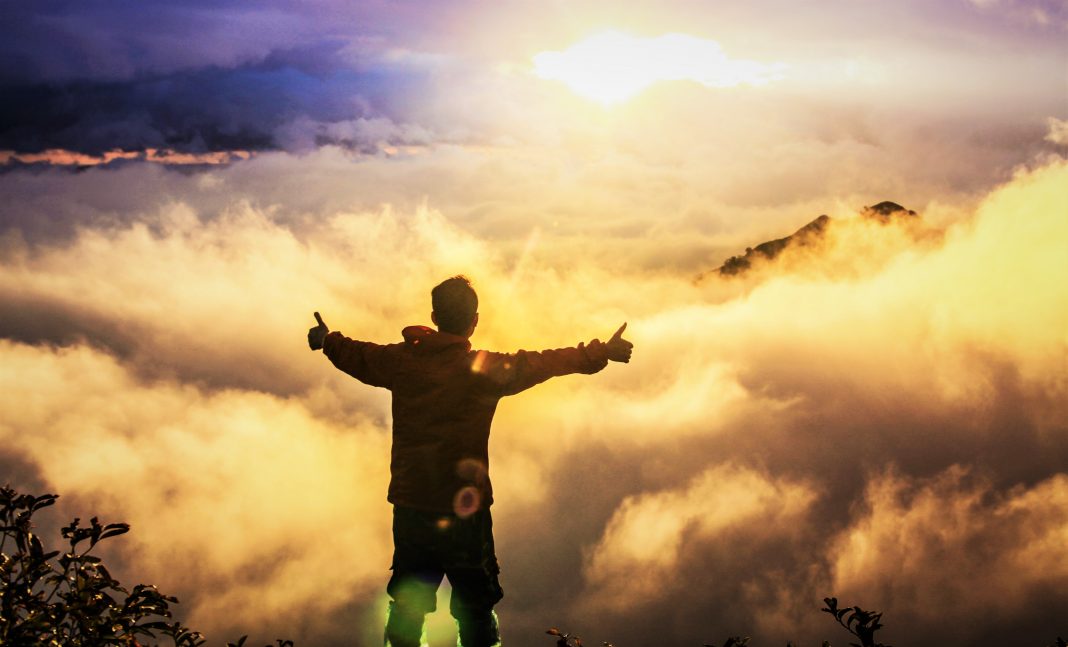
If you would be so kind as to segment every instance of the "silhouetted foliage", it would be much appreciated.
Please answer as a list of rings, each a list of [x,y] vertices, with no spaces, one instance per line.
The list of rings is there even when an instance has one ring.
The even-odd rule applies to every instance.
[[[582,647],[583,644],[579,636],[566,633],[561,631],[554,626],[546,631],[547,634],[557,637],[558,639],[556,643],[557,647]]]
[[[861,639],[862,644],[850,643],[854,647],[892,647],[874,642],[874,633],[883,626],[879,621],[882,615],[881,613],[865,611],[859,607],[846,607],[839,610],[837,598],[832,597],[823,599],[827,606],[821,610],[834,616],[837,622],[851,633]],[[555,627],[550,629],[546,633],[557,637],[557,647],[582,647],[582,642],[578,637],[562,632]],[[722,647],[748,647],[750,637],[731,636],[723,643]],[[822,641],[822,647],[832,647],[829,641]],[[1067,647],[1059,638],[1056,647]],[[713,643],[705,643],[703,647],[718,647]],[[796,647],[792,642],[788,642],[786,647]],[[604,647],[612,647],[611,643],[602,643]]]
[[[101,524],[94,516],[86,527],[78,517],[60,531],[69,544],[67,551],[47,551],[39,537],[33,531],[32,517],[38,511],[55,503],[59,495],[49,494],[38,496],[19,494],[8,486],[0,489],[0,645],[61,645],[75,647],[121,646],[142,647],[146,640],[168,639],[176,647],[197,647],[204,644],[203,636],[176,621],[167,622],[172,616],[170,605],[178,602],[177,598],[162,594],[153,586],[140,583],[128,590],[114,579],[98,557],[89,553],[100,541],[129,532],[129,525],[124,523]],[[244,647],[246,636],[235,643],[228,643],[228,647]],[[280,640],[277,647],[292,647],[293,642]]]
[[[247,639],[247,635],[242,637],[235,643],[228,641],[226,647],[244,647]],[[272,646],[268,645],[264,647],[293,647],[293,641],[288,640],[276,639],[277,646]]]
[[[883,626],[880,622],[882,613],[866,611],[857,606],[851,607],[839,608],[837,598],[830,597],[823,600],[827,606],[821,610],[828,613],[836,618],[837,622],[861,640],[861,644],[851,643],[852,647],[891,647],[880,643],[876,643],[874,637],[875,632]]]

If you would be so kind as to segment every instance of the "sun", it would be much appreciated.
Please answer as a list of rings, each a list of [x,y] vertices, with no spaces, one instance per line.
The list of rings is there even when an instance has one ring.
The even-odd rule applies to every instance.
[[[710,87],[728,87],[741,84],[759,85],[782,78],[783,65],[728,59],[716,41],[675,33],[650,38],[636,37],[623,32],[611,30],[593,35],[563,51],[543,51],[533,57],[534,73],[540,78],[561,81],[575,93],[606,106],[618,104],[630,99],[657,82],[689,80]]]

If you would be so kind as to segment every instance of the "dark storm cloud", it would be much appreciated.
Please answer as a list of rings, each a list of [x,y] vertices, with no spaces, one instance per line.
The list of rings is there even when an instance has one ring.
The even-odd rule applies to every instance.
[[[0,148],[27,154],[55,148],[96,155],[109,150],[169,149],[184,152],[304,148],[331,142],[360,149],[379,142],[358,140],[344,124],[360,118],[403,119],[408,97],[426,93],[428,59],[395,55],[407,47],[393,11],[371,4],[323,3],[298,9],[284,4],[211,3],[175,5],[171,3],[5,3],[0,22]],[[421,19],[433,14],[433,7],[425,7]]]
[[[320,3],[314,6],[297,6],[280,2],[249,3],[228,1],[218,2],[59,2],[5,3],[0,12],[3,19],[0,29],[0,78],[4,83],[94,81],[115,81],[212,67],[234,68],[261,62],[277,51],[313,48],[354,30],[359,10],[353,9],[354,3]]]
[[[261,64],[234,69],[210,68],[134,80],[110,82],[79,81],[60,84],[8,84],[0,98],[0,148],[29,153],[58,148],[99,155],[110,150],[170,149],[196,153],[223,150],[261,150],[275,148],[286,142],[308,140],[317,143],[340,143],[355,147],[376,141],[357,141],[356,134],[331,136],[330,124],[345,123],[395,108],[393,94],[414,93],[427,79],[417,71],[396,69],[388,72],[341,70],[314,73],[290,63],[289,56],[279,55]],[[288,133],[280,140],[279,130],[285,127]]]

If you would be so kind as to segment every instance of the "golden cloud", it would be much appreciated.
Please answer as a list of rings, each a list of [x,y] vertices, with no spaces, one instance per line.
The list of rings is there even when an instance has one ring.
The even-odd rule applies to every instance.
[[[1007,586],[1009,572],[1024,571],[1013,590],[1033,598],[1063,569],[1055,548],[1065,525],[1052,506],[1063,497],[1068,309],[1066,270],[1068,164],[1058,158],[1019,174],[987,196],[972,214],[917,233],[846,218],[819,247],[787,256],[743,281],[693,281],[693,265],[650,271],[647,259],[666,254],[657,230],[540,230],[512,245],[431,208],[306,210],[300,192],[282,193],[285,182],[340,182],[337,161],[325,154],[296,163],[273,155],[181,184],[173,203],[73,224],[70,237],[28,241],[10,229],[1,241],[0,441],[82,514],[132,522],[120,574],[156,583],[184,598],[189,622],[221,637],[256,627],[326,645],[343,643],[355,625],[371,627],[390,559],[387,503],[389,394],[354,383],[306,348],[304,334],[316,309],[331,327],[367,340],[394,341],[402,326],[429,320],[429,287],[460,271],[473,278],[483,306],[475,346],[500,350],[562,346],[608,335],[626,319],[635,359],[594,376],[566,376],[501,404],[491,446],[506,597],[501,614],[523,628],[549,621],[599,623],[606,638],[690,642],[700,625],[738,618],[770,642],[793,626],[808,643],[827,634],[807,622],[822,595],[883,591],[884,597],[862,602],[883,609],[913,643],[936,630],[937,620],[903,598],[918,586],[932,605],[942,590],[967,597],[956,617],[992,631],[991,597],[975,588]],[[972,588],[953,588],[937,557],[989,541],[988,567],[971,573]],[[252,183],[254,172],[273,191],[269,200],[230,201],[217,211],[198,206],[201,193]],[[680,602],[676,626],[651,628],[641,616]],[[131,167],[99,181],[163,180]],[[514,211],[510,231],[534,231],[538,220]],[[1020,531],[1003,534],[983,514],[1017,523]],[[1012,605],[1005,627],[1034,616]],[[523,184],[516,195],[498,187],[500,201],[532,197]],[[954,464],[991,477],[973,483]],[[892,572],[879,565],[906,560],[906,567]],[[306,629],[296,618],[324,618]],[[1055,591],[1046,606],[1064,603]]]
[[[675,576],[676,571],[685,567],[679,558],[688,544],[709,544],[728,531],[735,530],[758,536],[765,534],[759,527],[772,528],[772,532],[786,532],[802,518],[815,497],[815,492],[805,485],[773,479],[754,470],[730,465],[719,465],[706,470],[681,489],[644,494],[624,499],[607,524],[604,534],[589,555],[584,572],[592,604],[627,609],[653,597],[670,597],[678,594],[673,587],[680,581]]]
[[[875,477],[867,486],[860,513],[851,527],[838,538],[828,556],[833,574],[833,590],[867,604],[892,603],[896,614],[932,628],[931,640],[948,639],[953,635],[982,640],[984,628],[972,625],[976,618],[992,618],[1005,625],[1027,617],[1041,623],[1052,619],[1044,608],[1043,591],[1056,590],[1068,575],[1068,564],[1062,556],[1068,532],[1068,476],[1062,473],[1028,486],[1021,485],[1002,493],[988,481],[959,466],[953,466],[932,478],[916,479],[889,472]]]

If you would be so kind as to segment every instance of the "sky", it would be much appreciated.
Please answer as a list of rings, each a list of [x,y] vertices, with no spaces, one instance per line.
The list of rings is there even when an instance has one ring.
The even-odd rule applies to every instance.
[[[250,633],[250,644],[288,637],[303,645],[379,644],[390,555],[389,392],[358,384],[306,346],[313,310],[348,336],[387,344],[408,324],[430,324],[430,287],[449,276],[465,273],[481,295],[474,347],[505,351],[562,347],[609,336],[625,320],[635,357],[593,376],[564,376],[500,403],[490,443],[496,537],[505,597],[498,607],[505,645],[545,645],[550,625],[580,634],[587,644],[694,646],[748,634],[755,645],[845,643],[849,637],[819,610],[824,596],[884,612],[883,643],[920,645],[1048,644],[1064,632],[1068,592],[1068,178],[1068,5],[1062,0],[829,1],[816,3],[572,2],[151,2],[0,2],[0,479],[26,492],[61,494],[49,532],[76,516],[129,522],[133,530],[101,550],[121,582],[150,582],[180,599],[177,616],[219,645]],[[729,257],[794,232],[823,213],[833,218],[823,238],[728,278],[713,271]],[[443,587],[430,638],[434,647],[455,643]],[[886,199],[919,215],[882,224],[861,214]]]

